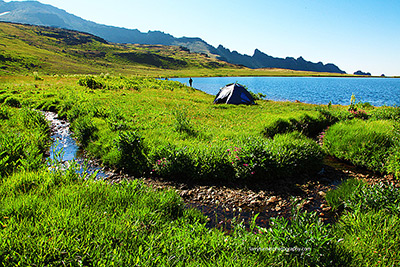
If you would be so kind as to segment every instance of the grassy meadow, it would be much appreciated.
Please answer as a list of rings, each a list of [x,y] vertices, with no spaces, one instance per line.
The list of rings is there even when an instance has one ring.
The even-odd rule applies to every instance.
[[[272,183],[278,179],[290,177],[296,182],[301,174],[314,175],[321,170],[323,157],[329,154],[374,171],[399,175],[398,146],[398,108],[390,107],[375,108],[365,103],[358,103],[348,107],[259,100],[255,106],[212,105],[213,97],[176,82],[150,78],[106,75],[94,76],[41,76],[36,73],[29,76],[1,77],[0,88],[0,168],[1,172],[0,189],[0,262],[5,266],[25,265],[54,266],[118,266],[135,265],[144,266],[175,265],[250,266],[254,265],[293,266],[354,266],[367,265],[390,266],[399,264],[398,249],[398,204],[400,200],[399,190],[389,184],[368,185],[361,181],[347,182],[327,194],[328,203],[342,214],[336,224],[323,224],[315,213],[299,212],[294,207],[292,220],[276,218],[268,229],[258,227],[254,222],[248,230],[239,222],[229,234],[217,229],[205,228],[206,218],[197,210],[184,208],[184,204],[178,194],[169,190],[153,191],[137,180],[114,185],[77,173],[74,165],[65,171],[54,168],[49,169],[48,164],[60,164],[57,160],[45,163],[45,153],[49,146],[50,134],[48,124],[37,110],[50,110],[69,120],[77,140],[90,156],[99,159],[105,164],[138,177],[153,175],[180,181],[243,181],[251,183]],[[323,146],[316,144],[321,132]]]
[[[146,186],[139,180],[130,180],[115,184],[97,180],[84,172],[77,172],[80,167],[73,163],[66,169],[61,168],[60,158],[49,160],[47,156],[51,140],[50,126],[40,111],[52,111],[70,122],[76,140],[89,157],[97,159],[103,164],[134,177],[160,177],[174,181],[223,184],[272,184],[282,179],[304,184],[322,170],[324,157],[329,155],[361,168],[400,178],[399,107],[375,107],[349,98],[349,106],[315,105],[299,103],[258,100],[256,105],[247,106],[213,105],[213,96],[164,78],[198,76],[326,76],[330,74],[274,69],[251,70],[193,53],[181,47],[113,44],[91,35],[67,30],[0,22],[0,266],[396,266],[400,264],[399,208],[400,190],[388,182],[369,184],[361,180],[348,180],[326,194],[327,203],[337,214],[338,220],[330,224],[323,223],[316,213],[301,211],[294,205],[290,219],[273,218],[268,229],[256,225],[257,213],[248,229],[238,219],[230,232],[206,227],[207,218],[196,209],[187,209],[181,197],[173,190],[156,190]]]

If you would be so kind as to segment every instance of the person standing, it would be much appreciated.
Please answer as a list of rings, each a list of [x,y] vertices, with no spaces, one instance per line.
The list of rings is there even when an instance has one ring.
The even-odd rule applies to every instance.
[[[192,85],[193,81],[191,77],[190,76],[189,83],[190,87],[192,87]]]

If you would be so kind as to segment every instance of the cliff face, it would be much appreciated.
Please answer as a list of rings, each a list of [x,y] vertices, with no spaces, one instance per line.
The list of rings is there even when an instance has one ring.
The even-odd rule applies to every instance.
[[[253,56],[244,55],[235,51],[231,51],[221,45],[216,48],[210,45],[200,38],[186,38],[188,37],[177,38],[169,34],[158,31],[151,31],[144,33],[136,29],[129,29],[103,25],[88,21],[50,5],[46,5],[39,2],[32,1],[18,2],[5,2],[0,0],[0,21],[5,21],[28,24],[56,27],[86,32],[101,37],[108,41],[118,43],[151,44],[172,45],[176,45],[188,48],[193,52],[206,54],[211,57],[220,59],[229,63],[241,65],[251,68],[280,68],[296,70],[324,72],[339,73],[346,73],[333,64],[314,63],[303,59],[302,56],[296,59],[288,57],[284,59],[270,56],[256,49]]]

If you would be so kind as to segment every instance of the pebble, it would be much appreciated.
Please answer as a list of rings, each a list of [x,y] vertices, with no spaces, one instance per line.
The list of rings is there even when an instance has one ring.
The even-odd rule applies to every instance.
[[[274,203],[278,201],[278,198],[275,196],[273,196],[268,199],[267,200],[268,205],[270,203]]]

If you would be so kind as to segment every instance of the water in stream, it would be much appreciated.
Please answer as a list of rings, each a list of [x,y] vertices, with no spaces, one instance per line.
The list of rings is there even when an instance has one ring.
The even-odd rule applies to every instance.
[[[93,164],[82,157],[82,152],[76,142],[72,137],[72,133],[70,130],[70,125],[67,121],[59,119],[57,114],[52,112],[44,112],[45,117],[51,124],[51,129],[52,135],[51,137],[53,141],[50,150],[50,160],[57,160],[61,162],[67,167],[69,161],[73,161],[77,162],[80,167],[81,165],[80,173],[87,172],[89,175],[97,172],[96,177],[98,179],[104,179],[114,174],[110,171],[106,171],[102,168]]]

